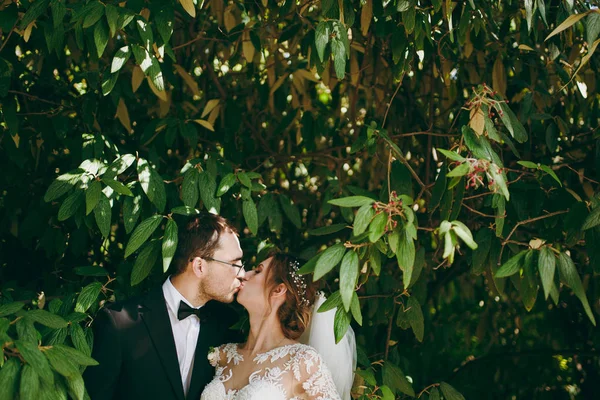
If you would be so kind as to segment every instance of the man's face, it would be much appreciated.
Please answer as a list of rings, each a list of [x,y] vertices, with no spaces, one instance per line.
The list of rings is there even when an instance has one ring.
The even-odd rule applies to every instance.
[[[206,259],[202,259],[205,264],[204,269],[206,273],[205,277],[200,283],[199,289],[201,293],[210,298],[221,302],[228,303],[232,302],[236,293],[240,290],[245,273],[245,271],[227,264],[226,263],[241,265],[243,255],[238,238],[234,233],[226,232],[221,235],[217,249],[211,258],[215,260]]]

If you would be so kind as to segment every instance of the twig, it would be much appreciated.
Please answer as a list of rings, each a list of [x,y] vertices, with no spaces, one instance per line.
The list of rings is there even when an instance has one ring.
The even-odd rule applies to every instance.
[[[394,99],[398,92],[403,82],[403,79],[405,75],[405,72],[403,72],[402,77],[401,75],[399,83],[390,101],[386,110],[382,124],[382,129],[383,127],[384,129],[388,114]]]
[[[33,95],[23,92],[13,90],[9,90],[8,93],[10,93],[20,95],[31,98],[31,99],[35,100],[49,104],[62,107],[64,105],[43,99]]]
[[[562,210],[564,211],[559,211],[533,218],[528,219],[523,221],[519,221],[513,228],[507,237],[503,242],[498,260],[497,265],[500,265],[502,257],[503,251],[507,243],[509,243],[511,237],[519,226],[527,224],[533,222],[552,217],[558,215],[564,214],[569,212],[569,210]]]
[[[422,395],[424,393],[429,389],[433,387],[441,386],[440,385],[439,383],[435,383],[433,384],[432,384],[423,389],[418,395],[417,398],[420,398]]]
[[[386,347],[385,348],[384,359],[387,361],[389,354],[390,341],[391,337],[392,327],[396,310],[397,303],[395,302],[394,301],[393,311],[390,318],[387,331]]]
[[[471,211],[475,213],[484,217],[491,218],[496,218],[497,216],[485,214],[474,209],[470,207],[466,204],[465,205],[464,201],[462,205]],[[500,218],[505,218],[502,216],[500,216]]]
[[[0,54],[8,42],[13,32],[14,32],[18,22],[20,21],[20,18],[17,18],[11,30],[8,34],[5,40],[0,48]]]

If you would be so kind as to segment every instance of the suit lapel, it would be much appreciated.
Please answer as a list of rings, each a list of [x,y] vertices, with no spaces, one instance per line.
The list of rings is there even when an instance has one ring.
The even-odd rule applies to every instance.
[[[198,399],[203,389],[207,385],[214,374],[214,368],[208,363],[207,356],[210,347],[216,347],[221,343],[220,340],[217,320],[219,315],[213,315],[201,323],[200,330],[196,347],[194,359],[194,364],[188,397],[190,399]],[[210,302],[207,306],[210,307]]]
[[[146,307],[141,314],[155,348],[158,354],[165,372],[178,399],[185,400],[176,348],[171,325],[164,296],[162,291],[162,287],[159,288],[148,293],[147,297],[144,303]]]

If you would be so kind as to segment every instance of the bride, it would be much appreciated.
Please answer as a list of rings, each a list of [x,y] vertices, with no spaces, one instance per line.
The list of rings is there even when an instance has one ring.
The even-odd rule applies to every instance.
[[[308,277],[297,274],[300,265],[296,258],[278,252],[261,263],[253,270],[247,273],[237,298],[238,302],[248,310],[250,321],[250,330],[247,342],[242,344],[228,343],[212,350],[207,357],[216,370],[214,378],[205,388],[200,400],[272,400],[303,399],[330,400],[349,399],[356,356],[353,332],[350,330],[342,342],[336,346],[333,339],[333,315],[330,310],[328,318],[323,318],[321,313],[315,313],[316,319],[311,323],[311,313],[324,299],[317,295],[315,287]],[[308,343],[315,344],[329,359],[325,360],[314,347],[298,342],[304,332],[303,338],[310,336]],[[336,367],[336,379],[335,383],[327,362],[331,368]]]

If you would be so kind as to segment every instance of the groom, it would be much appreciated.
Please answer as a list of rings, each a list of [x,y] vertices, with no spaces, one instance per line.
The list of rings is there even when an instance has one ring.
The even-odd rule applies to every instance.
[[[243,284],[244,270],[241,260],[243,255],[235,229],[222,217],[210,213],[189,218],[179,230],[179,244],[173,261],[175,272],[160,286],[142,297],[108,305],[101,309],[94,322],[94,344],[92,357],[99,362],[98,366],[88,367],[84,374],[85,384],[91,400],[104,399],[125,399],[198,400],[204,387],[212,378],[214,372],[207,360],[208,349],[233,340],[232,331],[227,328],[236,321],[223,303],[230,303]]]

